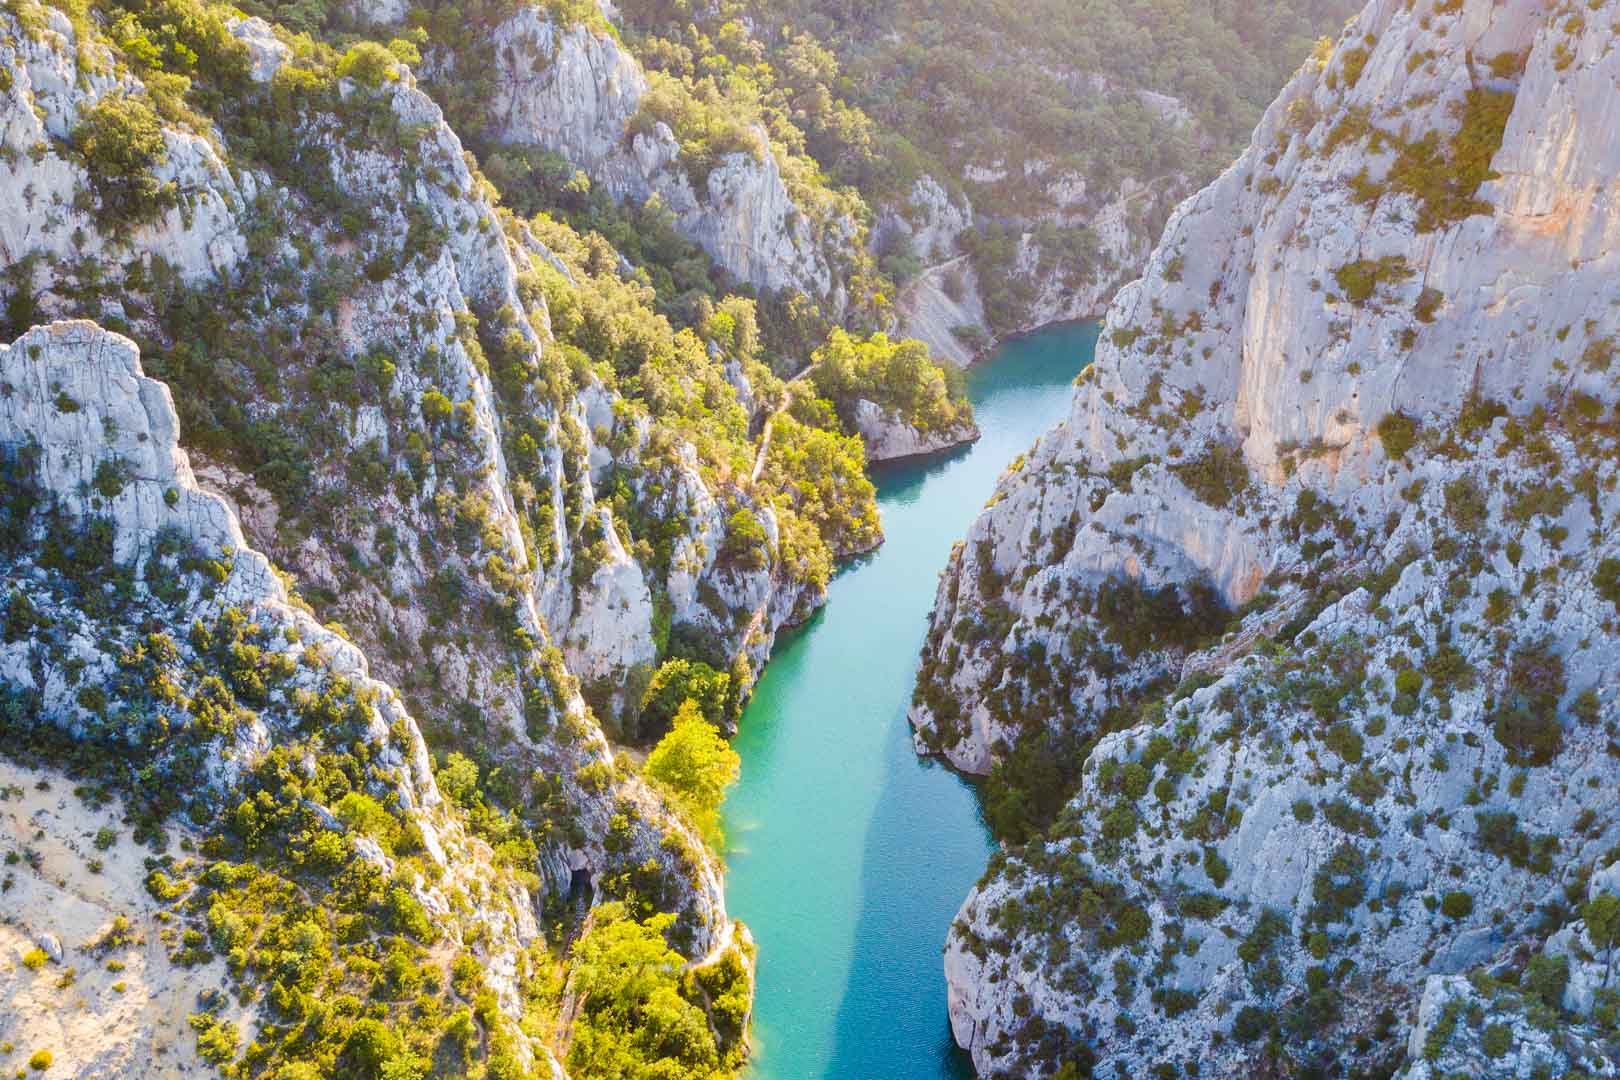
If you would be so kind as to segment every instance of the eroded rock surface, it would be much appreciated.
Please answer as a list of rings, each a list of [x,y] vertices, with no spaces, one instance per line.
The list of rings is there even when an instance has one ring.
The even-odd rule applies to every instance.
[[[982,1072],[1047,1075],[1095,1060],[1132,1076],[1164,1063],[1197,1063],[1204,1077],[1330,1063],[1431,1075],[1615,1074],[1614,1013],[1583,995],[1508,991],[1543,953],[1580,953],[1557,935],[1613,859],[1616,695],[1616,442],[1615,174],[1620,136],[1609,102],[1620,70],[1610,2],[1574,14],[1537,2],[1373,2],[1347,27],[1326,64],[1308,63],[1271,108],[1239,163],[1175,213],[1144,278],[1119,294],[1068,418],[1013,467],[943,574],[913,713],[919,748],[1004,780],[1052,809],[993,808],[1014,840],[962,908],[946,951],[953,1029]],[[1455,998],[1460,1021],[1432,1053],[1407,1051],[1413,1027]],[[1056,776],[1034,777],[1029,761],[1057,758]]]

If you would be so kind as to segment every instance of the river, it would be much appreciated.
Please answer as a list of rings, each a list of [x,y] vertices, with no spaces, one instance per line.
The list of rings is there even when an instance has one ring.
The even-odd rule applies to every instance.
[[[1065,324],[1010,342],[969,372],[969,392],[983,436],[977,444],[939,459],[881,469],[876,478],[886,542],[877,552],[844,568],[832,582],[827,607],[805,627],[782,638],[742,718],[735,745],[742,758],[741,779],[726,802],[728,908],[750,927],[760,950],[750,1080],[959,1080],[973,1071],[950,1037],[940,956],[949,922],[985,865],[992,847],[971,787],[945,767],[915,756],[905,716],[939,571],[990,495],[1002,470],[1067,412],[1073,377],[1093,358],[1097,325]]]

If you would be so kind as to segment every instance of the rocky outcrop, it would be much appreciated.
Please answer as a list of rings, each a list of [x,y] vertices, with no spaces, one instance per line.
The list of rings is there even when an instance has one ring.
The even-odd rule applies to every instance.
[[[1569,18],[1537,2],[1372,2],[1344,32],[1328,62],[1307,64],[1268,112],[1241,160],[1176,212],[1143,278],[1118,295],[1068,418],[1013,467],[943,575],[913,711],[919,746],[981,773],[1022,745],[1056,747],[1073,798],[1030,842],[1000,855],[961,911],[946,952],[954,1032],[981,1070],[1046,1074],[1101,1058],[1130,1073],[1175,1060],[1214,1077],[1321,1066],[1399,1067],[1422,1000],[1458,997],[1468,971],[1515,979],[1561,925],[1550,906],[1608,862],[1620,823],[1601,793],[1617,779],[1607,747],[1617,697],[1613,517],[1616,311],[1606,298],[1615,265],[1613,174],[1620,134],[1603,102],[1620,68],[1608,41],[1614,3]],[[1501,1070],[1614,1067],[1613,1031],[1572,997],[1551,1041],[1505,1020],[1515,1055]],[[1423,1077],[1483,1066],[1439,1049],[1406,1067]]]
[[[976,441],[980,435],[977,427],[970,422],[961,427],[938,431],[923,431],[894,412],[870,400],[862,399],[855,403],[854,412],[855,425],[865,444],[868,462],[875,463],[926,456]]]
[[[151,170],[157,182],[174,193],[176,203],[153,222],[133,228],[131,236],[107,235],[97,227],[91,198],[63,196],[90,190],[89,173],[71,147],[84,115],[101,101],[137,94],[141,84],[117,70],[110,52],[94,41],[81,41],[67,16],[53,7],[40,6],[37,25],[26,27],[12,14],[0,15],[0,69],[9,74],[0,90],[0,261],[9,272],[26,277],[33,288],[50,288],[53,266],[89,262],[117,275],[131,251],[162,259],[187,280],[205,279],[233,268],[248,250],[238,219],[257,193],[253,177],[234,177],[206,137],[170,126],[162,132],[164,151]]]
[[[19,713],[59,727],[90,746],[106,738],[114,709],[128,726],[113,737],[152,773],[182,768],[162,747],[193,738],[202,770],[180,778],[173,794],[200,821],[243,798],[249,774],[278,746],[300,744],[299,702],[343,688],[363,705],[352,745],[338,725],[324,732],[337,745],[375,760],[375,795],[391,803],[433,869],[412,879],[416,901],[453,942],[481,940],[479,961],[514,1029],[525,1013],[518,982],[523,950],[539,936],[533,898],[511,875],[496,868],[488,845],[476,840],[437,788],[426,746],[394,689],[371,678],[364,653],[295,604],[267,559],[246,543],[238,521],[223,500],[199,490],[179,441],[178,419],[167,387],[144,376],[133,343],[87,322],[63,322],[35,329],[0,350],[0,446],[5,474],[10,631],[23,611],[30,633],[8,632],[0,653],[0,686],[15,726]],[[250,625],[252,664],[274,688],[251,691],[240,666],[229,676],[238,694],[256,696],[260,708],[205,723],[204,699],[217,703],[226,689],[192,688],[178,666],[159,676],[177,695],[156,727],[140,714],[119,674],[157,661],[159,637],[187,664],[207,665],[204,626]],[[133,1033],[116,1024],[79,1043],[57,1048],[58,1064],[114,1061]],[[325,807],[321,817],[364,859],[393,871],[394,861],[367,836],[351,832]],[[149,971],[137,990],[164,994],[181,973]],[[78,534],[78,545],[105,544],[99,565],[94,548],[78,547],[64,560],[56,529]],[[121,591],[112,606],[75,600],[70,582],[91,593]],[[469,890],[486,901],[456,909],[451,895]],[[538,1042],[523,1051],[530,1060],[548,1055]],[[187,623],[196,626],[183,646],[163,631],[184,637]]]
[[[534,904],[564,900],[580,871],[608,896],[639,888],[646,903],[681,916],[671,940],[696,957],[728,928],[718,867],[667,804],[637,777],[617,775],[603,729],[639,692],[658,653],[654,613],[665,619],[662,633],[698,633],[747,688],[780,626],[820,603],[820,590],[790,581],[768,553],[743,568],[718,556],[734,504],[753,495],[721,484],[691,444],[591,378],[564,373],[537,275],[558,261],[500,213],[439,109],[402,67],[375,89],[343,79],[277,112],[277,135],[305,167],[274,175],[217,128],[195,136],[164,123],[167,158],[153,169],[160,180],[178,176],[182,207],[151,226],[115,233],[81,210],[89,181],[66,147],[78,115],[107,93],[141,94],[137,78],[74,72],[104,44],[77,40],[61,15],[44,8],[45,30],[33,34],[3,15],[7,128],[0,197],[19,212],[4,215],[7,264],[33,267],[33,281],[7,278],[8,314],[35,305],[45,315],[111,315],[144,339],[168,374],[204,470],[244,512],[232,547],[262,550],[369,656],[369,667],[428,725],[470,737],[519,781],[509,795],[537,839]],[[292,53],[260,19],[228,24],[247,52],[233,108],[274,112],[266,88]],[[638,502],[690,509],[665,531],[674,556],[663,565],[595,492],[612,474]],[[150,493],[139,509],[165,521],[168,509]],[[198,513],[227,515],[212,495]],[[188,370],[186,357],[207,353],[206,365]],[[193,153],[204,165],[172,174]]]
[[[538,147],[563,155],[618,200],[641,204],[654,197],[675,219],[676,227],[738,280],[763,290],[795,289],[829,302],[835,313],[843,308],[839,250],[854,239],[855,224],[841,218],[819,222],[812,207],[800,206],[791,195],[764,130],[754,129],[755,150],[726,153],[703,177],[690,173],[676,137],[663,122],[641,122],[648,81],[638,62],[611,35],[582,24],[562,26],[539,7],[524,8],[493,31],[489,46],[498,66],[490,109],[493,135],[507,144]]]
[[[907,236],[926,266],[901,292],[896,307],[897,334],[925,341],[936,358],[965,367],[1003,339],[1055,323],[1093,317],[1104,311],[1123,277],[1145,262],[1152,245],[1147,223],[1151,209],[1171,192],[1185,189],[1185,178],[1166,178],[1147,184],[1125,177],[1118,191],[1099,199],[1090,193],[1085,179],[1065,173],[1048,179],[1037,163],[1030,163],[1035,172],[1026,180],[1042,190],[1035,202],[1049,207],[1019,221],[1015,248],[1005,265],[995,267],[1000,287],[1011,295],[998,301],[1015,309],[1010,321],[1003,312],[994,327],[974,258],[957,254],[961,235],[974,226],[973,210],[965,195],[960,204],[950,201],[929,177],[919,181],[909,209],[921,222],[914,227],[904,215],[889,213],[874,232],[874,248],[879,250],[898,233]],[[1080,260],[1055,248],[1042,229],[1088,229],[1091,253]]]

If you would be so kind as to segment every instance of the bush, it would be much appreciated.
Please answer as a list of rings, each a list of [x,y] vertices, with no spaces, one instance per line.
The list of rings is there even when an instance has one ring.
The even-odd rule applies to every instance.
[[[349,49],[339,60],[336,66],[336,75],[341,78],[351,78],[369,89],[375,90],[382,86],[384,82],[398,78],[395,67],[399,59],[389,49],[374,41],[361,41]]]
[[[50,1068],[54,1060],[54,1054],[48,1050],[39,1050],[32,1054],[28,1063],[31,1069],[42,1072]]]
[[[1335,281],[1348,300],[1360,306],[1368,303],[1383,285],[1396,283],[1410,277],[1413,271],[1403,258],[1396,256],[1386,256],[1378,260],[1360,260],[1340,266],[1334,273]]]
[[[768,535],[757,517],[750,509],[743,507],[735,511],[728,520],[725,537],[722,543],[720,554],[730,564],[747,569],[762,569],[767,565],[769,556]]]
[[[641,700],[638,732],[640,737],[648,740],[660,737],[669,730],[681,708],[688,701],[695,703],[705,720],[719,728],[730,718],[731,702],[730,676],[700,661],[677,658],[665,662],[654,675]]]
[[[1200,501],[1217,508],[1226,508],[1236,496],[1240,495],[1249,487],[1250,475],[1240,447],[1213,445],[1202,457],[1185,464],[1170,467],[1181,481]]]
[[[1563,725],[1558,713],[1558,705],[1566,688],[1563,660],[1544,643],[1522,648],[1512,659],[1507,682],[1493,717],[1493,736],[1508,752],[1508,759],[1511,764],[1539,766],[1548,764],[1562,749]]]
[[[1570,975],[1568,958],[1564,956],[1543,956],[1532,957],[1520,980],[1521,989],[1538,999],[1549,1008],[1557,1009],[1562,1007],[1562,1000]]]
[[[1462,106],[1459,129],[1444,146],[1438,132],[1430,132],[1418,141],[1402,145],[1388,176],[1393,189],[1413,196],[1419,203],[1418,230],[1426,233],[1473,215],[1491,213],[1491,205],[1476,196],[1483,182],[1495,177],[1489,163],[1500,146],[1516,97],[1512,91],[1470,89]]]
[[[915,340],[895,341],[880,333],[860,340],[836,328],[814,356],[809,378],[817,396],[832,402],[845,428],[854,431],[854,412],[857,401],[868,399],[923,432],[951,432],[965,429],[973,417],[965,396],[965,384],[960,371],[934,363],[925,344]]]
[[[1601,597],[1620,609],[1620,559],[1604,558],[1599,564],[1593,578],[1595,589]]]
[[[1231,1031],[1232,1037],[1240,1043],[1250,1043],[1256,1041],[1270,1032],[1275,1024],[1274,1016],[1270,1011],[1250,1004],[1239,1010],[1234,1020]]]
[[[1471,533],[1477,532],[1484,526],[1488,509],[1488,502],[1485,493],[1473,479],[1465,476],[1446,485],[1444,492],[1447,512],[1454,524],[1461,530]]]
[[[1401,460],[1416,442],[1419,424],[1416,420],[1396,411],[1383,416],[1376,429],[1387,457],[1393,460]]]
[[[1505,1056],[1511,1048],[1513,1043],[1512,1031],[1507,1024],[1500,1022],[1489,1024],[1484,1030],[1481,1039],[1481,1047],[1486,1057],[1495,1060]]]
[[[71,136],[72,144],[85,163],[99,224],[116,233],[155,221],[179,202],[174,184],[161,182],[152,170],[166,160],[166,150],[161,123],[152,108],[140,98],[122,94],[108,94],[80,113],[80,119]]]
[[[1440,904],[1441,911],[1448,919],[1459,920],[1467,917],[1472,914],[1474,907],[1474,900],[1470,893],[1460,890],[1456,890],[1445,893]]]
[[[1340,722],[1329,728],[1324,737],[1324,741],[1329,748],[1346,763],[1357,764],[1362,760],[1364,751],[1364,739],[1348,722]]]
[[[718,811],[727,788],[736,781],[740,770],[739,756],[704,717],[695,702],[686,701],[679,708],[670,731],[649,754],[645,771],[649,777],[666,785],[690,814],[706,839],[717,846],[721,839]]]

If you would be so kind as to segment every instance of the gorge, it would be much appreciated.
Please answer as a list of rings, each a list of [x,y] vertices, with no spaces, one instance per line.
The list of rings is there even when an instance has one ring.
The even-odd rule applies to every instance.
[[[20,1077],[220,1074],[233,1080],[692,1080],[837,1078],[1327,1078],[1620,1077],[1620,681],[1620,293],[1620,0],[703,0],[0,0],[0,1069]]]

